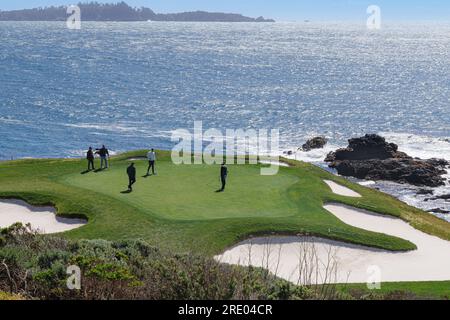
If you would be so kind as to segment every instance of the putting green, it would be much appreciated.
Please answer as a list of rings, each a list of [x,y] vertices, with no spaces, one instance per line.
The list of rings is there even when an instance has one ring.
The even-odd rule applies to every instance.
[[[157,170],[158,175],[146,177],[147,161],[135,161],[137,171],[137,180],[132,193],[126,193],[128,182],[126,172],[127,163],[118,163],[108,170],[81,175],[78,173],[64,178],[65,182],[71,185],[111,196],[119,200],[133,205],[147,213],[164,219],[185,220],[194,220],[236,218],[281,217],[293,216],[298,214],[298,203],[289,199],[287,191],[290,187],[299,182],[299,178],[284,171],[274,176],[260,176],[260,169],[256,166],[233,165],[229,167],[229,177],[226,192],[220,193],[214,192],[221,186],[219,176],[220,166],[198,165],[174,165],[168,161],[162,161],[158,163]]]

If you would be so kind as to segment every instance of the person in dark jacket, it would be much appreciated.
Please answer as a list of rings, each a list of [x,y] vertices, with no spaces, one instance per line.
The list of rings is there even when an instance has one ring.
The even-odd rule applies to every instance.
[[[108,164],[109,152],[107,148],[103,144],[102,148],[98,149],[96,149],[96,153],[99,154],[99,155],[101,159],[101,165],[100,169],[106,169],[108,168]]]
[[[134,163],[131,163],[129,167],[127,169],[127,174],[129,178],[129,182],[128,189],[129,192],[132,192],[132,187],[133,185],[136,181],[136,169],[134,165]]]
[[[220,175],[222,186],[220,190],[217,191],[219,192],[223,192],[225,189],[227,179],[228,175],[228,169],[225,162],[221,165]]]
[[[94,153],[92,147],[89,147],[89,150],[87,152],[87,157],[86,157],[88,161],[88,171],[95,170],[94,162],[95,156],[94,158]]]

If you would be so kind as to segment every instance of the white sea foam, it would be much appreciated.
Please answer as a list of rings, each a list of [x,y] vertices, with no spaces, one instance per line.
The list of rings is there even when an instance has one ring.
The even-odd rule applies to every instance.
[[[76,149],[74,150],[69,150],[68,153],[68,158],[79,158],[77,157],[85,158],[87,150],[80,149]],[[110,156],[114,156],[119,154],[123,152],[124,151],[118,150],[110,150],[108,149]],[[98,147],[100,147],[99,145]]]
[[[341,147],[337,144],[329,143],[324,148],[320,149],[314,149],[307,152],[303,151],[297,147],[285,148],[285,150],[280,154],[287,158],[311,163],[324,163],[324,159],[326,158],[327,154]],[[289,155],[283,152],[292,151],[293,153]]]
[[[399,150],[404,152],[413,157],[418,157],[423,159],[438,158],[442,158],[450,161],[450,135],[446,138],[442,137],[437,138],[421,135],[402,133],[381,132],[380,135],[386,138],[387,141],[395,143],[399,146]]]
[[[365,181],[361,181],[357,183],[363,186],[369,186],[377,184],[376,183],[376,182],[371,180],[367,180]]]

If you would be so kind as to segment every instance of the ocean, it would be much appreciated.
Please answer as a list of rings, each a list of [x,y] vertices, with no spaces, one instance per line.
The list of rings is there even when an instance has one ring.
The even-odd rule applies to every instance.
[[[191,129],[195,121],[203,121],[203,128],[232,129],[280,129],[282,150],[295,150],[311,137],[322,134],[331,140],[324,150],[296,154],[296,158],[322,165],[327,152],[346,145],[348,139],[368,133],[380,133],[410,155],[425,158],[436,157],[450,159],[450,24],[387,24],[379,31],[366,30],[365,24],[319,23],[172,23],[168,22],[116,23],[84,22],[81,30],[68,30],[62,22],[0,22],[0,159],[6,160],[27,157],[81,157],[88,146],[105,144],[115,152],[144,148],[170,149],[174,144],[171,140],[172,131],[180,128]],[[414,188],[381,183],[376,186],[409,203],[428,210],[436,206],[450,210],[448,202],[425,202],[417,196]],[[437,194],[450,192],[450,185],[436,190]]]

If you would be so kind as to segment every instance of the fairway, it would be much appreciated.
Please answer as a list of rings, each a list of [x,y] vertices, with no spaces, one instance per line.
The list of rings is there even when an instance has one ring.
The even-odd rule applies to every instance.
[[[147,169],[147,161],[135,161],[137,170],[137,182],[133,187],[134,191],[130,193],[125,193],[128,181],[125,173],[128,163],[118,163],[110,169],[96,173],[94,172],[82,175],[78,173],[69,176],[63,179],[68,184],[104,194],[135,206],[149,214],[165,219],[184,220],[191,220],[263,217],[284,217],[298,214],[298,204],[288,198],[288,188],[299,182],[299,178],[284,171],[274,176],[261,176],[259,167],[255,166],[233,165],[229,167],[228,187],[226,192],[220,193],[215,192],[220,186],[219,171],[221,166],[197,165],[175,165],[168,161],[162,161],[158,163],[156,176],[145,177]]]

